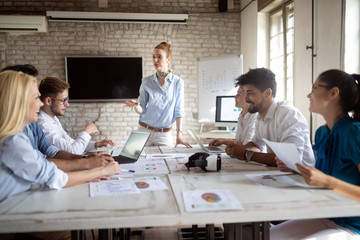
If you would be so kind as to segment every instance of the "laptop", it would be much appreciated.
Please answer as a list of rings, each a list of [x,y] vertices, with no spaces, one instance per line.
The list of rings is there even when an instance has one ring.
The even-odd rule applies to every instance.
[[[224,153],[225,151],[225,150],[218,147],[212,146],[205,147],[200,140],[195,134],[193,131],[188,129],[187,131],[189,132],[189,133],[197,143],[202,149],[203,150],[206,152],[211,153]]]
[[[123,148],[119,155],[113,157],[115,161],[116,161],[120,164],[129,163],[133,163],[137,161],[140,156],[142,151],[146,144],[149,138],[151,133],[136,131],[132,131]]]

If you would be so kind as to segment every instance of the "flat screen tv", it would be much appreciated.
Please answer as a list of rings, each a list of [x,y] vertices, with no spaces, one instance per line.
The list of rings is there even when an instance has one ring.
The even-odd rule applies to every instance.
[[[139,90],[143,74],[143,62],[142,57],[117,57],[85,56],[69,56],[65,58],[66,80],[70,85],[69,94],[69,100],[73,102],[80,102],[84,101],[88,102],[107,101],[124,101],[124,100],[137,98],[139,94]]]

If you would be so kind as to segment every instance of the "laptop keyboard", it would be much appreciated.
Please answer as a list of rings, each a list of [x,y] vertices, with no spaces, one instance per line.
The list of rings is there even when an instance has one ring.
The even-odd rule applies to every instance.
[[[208,146],[207,149],[209,149],[211,151],[223,151],[223,150],[217,147],[212,146]]]

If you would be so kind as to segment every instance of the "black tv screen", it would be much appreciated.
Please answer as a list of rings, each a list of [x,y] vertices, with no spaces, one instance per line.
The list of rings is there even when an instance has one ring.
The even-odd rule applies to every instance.
[[[137,98],[139,94],[139,90],[143,74],[143,64],[142,57],[114,57],[82,56],[71,56],[65,57],[66,79],[70,85],[69,94],[69,100],[72,101],[124,101],[122,100]]]

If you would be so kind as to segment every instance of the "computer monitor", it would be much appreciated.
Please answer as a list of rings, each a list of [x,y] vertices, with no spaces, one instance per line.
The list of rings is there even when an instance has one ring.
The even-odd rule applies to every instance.
[[[235,107],[235,100],[234,96],[217,96],[216,99],[216,105],[215,122],[215,126],[220,127],[226,127],[228,131],[232,129],[230,128],[235,128],[237,125],[239,115],[241,111],[241,108],[239,108]]]

